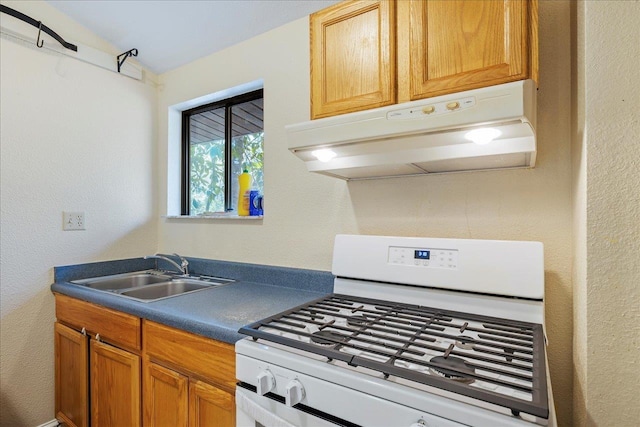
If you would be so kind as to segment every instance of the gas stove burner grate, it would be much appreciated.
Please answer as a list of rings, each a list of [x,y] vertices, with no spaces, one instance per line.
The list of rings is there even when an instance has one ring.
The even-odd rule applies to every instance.
[[[366,325],[369,321],[369,320],[366,316],[362,315],[354,315],[356,316],[351,316],[346,319],[347,323],[347,325],[351,326],[360,327]]]
[[[473,349],[474,343],[474,339],[471,337],[463,335],[461,335],[456,338],[455,344],[455,346],[466,350]]]
[[[322,330],[313,333],[310,338],[312,342],[317,344],[326,346],[338,344],[347,340],[349,336],[331,331]]]
[[[475,380],[472,376],[475,370],[466,364],[464,360],[456,357],[452,357],[436,356],[429,361],[434,365],[429,369],[433,373],[455,381],[467,384],[472,384]]]
[[[408,304],[336,294],[332,294],[241,328],[240,333],[318,355],[354,367],[362,367],[382,373],[385,378],[392,376],[420,384],[431,386],[507,408],[547,419],[549,413],[548,404],[543,330],[542,325]]]

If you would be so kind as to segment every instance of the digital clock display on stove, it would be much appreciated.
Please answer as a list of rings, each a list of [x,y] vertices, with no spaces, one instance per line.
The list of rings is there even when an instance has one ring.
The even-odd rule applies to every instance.
[[[430,259],[430,251],[428,250],[415,250],[414,253],[414,257],[415,259],[428,260]]]

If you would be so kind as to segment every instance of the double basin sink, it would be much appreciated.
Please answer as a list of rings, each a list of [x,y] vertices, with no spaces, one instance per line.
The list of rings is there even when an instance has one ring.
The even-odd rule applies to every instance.
[[[71,283],[96,290],[110,293],[144,302],[150,302],[194,292],[230,283],[234,280],[204,276],[178,276],[155,270],[143,271],[84,279],[71,281]]]

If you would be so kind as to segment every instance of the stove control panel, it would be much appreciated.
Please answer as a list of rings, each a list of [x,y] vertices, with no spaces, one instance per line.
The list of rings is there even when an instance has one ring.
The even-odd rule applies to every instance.
[[[395,265],[402,265],[426,268],[458,269],[458,250],[452,249],[422,248],[389,246],[388,255],[388,263]]]

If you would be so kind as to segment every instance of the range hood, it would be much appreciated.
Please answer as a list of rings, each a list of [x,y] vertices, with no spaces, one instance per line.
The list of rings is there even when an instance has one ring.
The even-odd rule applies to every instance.
[[[424,174],[531,167],[535,166],[536,150],[535,124],[536,112],[536,87],[532,79],[499,85],[327,118],[286,126],[289,149],[305,162],[309,171],[349,180],[404,176]],[[473,142],[470,130],[495,129],[494,139],[482,135]]]

